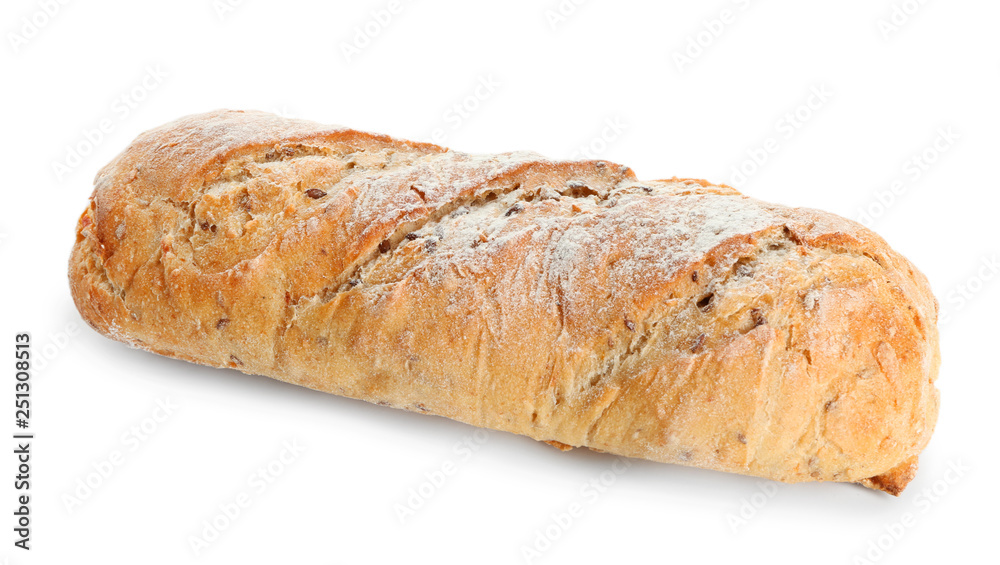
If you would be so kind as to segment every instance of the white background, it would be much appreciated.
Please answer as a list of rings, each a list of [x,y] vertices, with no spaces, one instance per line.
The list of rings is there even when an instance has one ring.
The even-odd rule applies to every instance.
[[[791,0],[690,2],[478,2],[403,0],[386,23],[389,0],[331,3],[193,0],[151,3],[9,0],[2,9],[3,202],[0,211],[2,339],[12,351],[14,332],[32,331],[40,367],[33,376],[32,547],[30,553],[13,547],[13,440],[4,441],[1,557],[12,563],[361,563],[380,562],[525,563],[524,547],[540,552],[533,563],[628,562],[908,563],[979,562],[996,559],[997,496],[997,283],[987,262],[996,261],[1000,77],[999,4],[986,0],[795,2]],[[820,208],[856,219],[864,209],[876,230],[928,275],[948,320],[942,323],[941,418],[915,480],[899,499],[846,484],[781,485],[750,478],[638,461],[622,474],[607,473],[615,459],[579,450],[567,453],[501,432],[479,437],[469,426],[344,399],[226,370],[214,370],[129,349],[86,328],[71,304],[65,264],[97,170],[142,131],[183,115],[222,107],[260,109],[419,140],[440,128],[448,146],[473,153],[528,149],[556,158],[581,157],[581,145],[601,158],[633,166],[640,178],[695,177],[730,183],[763,200]],[[252,502],[197,556],[190,542],[243,491]],[[303,447],[260,492],[251,476],[280,456],[289,440]],[[0,428],[13,433],[13,360],[5,371]],[[403,522],[396,512],[420,488],[431,496]],[[117,451],[122,455],[107,479],[95,474]],[[552,521],[575,504],[583,510],[571,523]],[[449,465],[456,467],[439,488],[425,484]],[[171,414],[156,410],[158,400],[176,405]],[[611,484],[602,492],[584,485],[593,480]],[[477,447],[474,453],[454,449],[463,440]],[[752,174],[733,179],[737,166]],[[910,526],[896,526],[910,512]]]

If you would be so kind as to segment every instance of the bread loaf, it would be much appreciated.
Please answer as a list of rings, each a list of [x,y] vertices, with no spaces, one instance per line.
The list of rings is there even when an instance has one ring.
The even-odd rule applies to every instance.
[[[480,155],[256,112],[218,111],[181,119],[143,134],[98,173],[89,205],[80,218],[68,272],[73,298],[83,318],[98,332],[137,348],[213,367],[227,367],[378,404],[441,416],[554,444],[780,480],[857,482],[898,495],[910,480],[935,424],[940,399],[934,385],[938,367],[937,303],[924,276],[877,235],[856,223],[821,211],[783,207],[748,198],[730,187],[689,179],[638,181],[630,168],[604,161],[552,161],[530,152]]]

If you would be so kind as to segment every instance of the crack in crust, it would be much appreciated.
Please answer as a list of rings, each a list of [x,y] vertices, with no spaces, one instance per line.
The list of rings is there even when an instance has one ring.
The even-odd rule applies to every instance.
[[[559,165],[540,161],[523,164],[514,169],[475,186],[470,194],[461,194],[443,203],[436,204],[436,208],[422,218],[401,224],[390,234],[360,263],[355,265],[350,275],[333,277],[335,281],[318,293],[324,301],[329,301],[338,294],[356,288],[363,289],[367,283],[366,273],[380,270],[384,263],[391,261],[394,253],[402,243],[428,237],[423,244],[427,253],[405,271],[400,273],[392,280],[380,279],[378,284],[391,284],[403,279],[422,265],[422,261],[438,248],[442,237],[438,229],[443,222],[464,216],[467,221],[455,223],[454,231],[461,232],[474,217],[495,216],[499,223],[490,227],[501,232],[514,215],[521,212],[531,204],[542,200],[566,197],[576,201],[574,212],[582,213],[581,205],[591,209],[600,206],[610,198],[612,189],[629,180],[623,167],[621,173],[607,178],[594,177],[596,189],[589,188],[586,183],[578,180],[567,180],[560,186],[553,187],[546,183],[529,184],[527,179],[545,171],[549,176],[562,174],[569,177],[581,167],[564,167],[566,171],[558,171]],[[429,203],[425,192],[410,186],[423,203]],[[591,175],[608,167],[595,164],[597,171],[586,171]],[[474,240],[470,243],[475,246],[487,242],[488,238],[481,238],[478,243]],[[486,209],[486,214],[475,214]]]

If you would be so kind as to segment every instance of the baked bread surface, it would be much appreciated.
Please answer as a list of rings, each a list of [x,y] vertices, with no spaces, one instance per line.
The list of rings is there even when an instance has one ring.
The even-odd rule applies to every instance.
[[[897,495],[912,479],[918,455],[931,436],[939,409],[937,305],[924,276],[871,230],[832,214],[763,203],[727,187],[689,179],[638,181],[630,168],[604,161],[556,162],[527,151],[483,156],[257,112],[218,111],[184,118],[143,134],[97,175],[91,202],[80,218],[69,268],[71,292],[82,317],[100,333],[138,348],[210,366],[227,367],[370,402],[432,414],[562,445],[793,482],[818,480],[856,482]]]

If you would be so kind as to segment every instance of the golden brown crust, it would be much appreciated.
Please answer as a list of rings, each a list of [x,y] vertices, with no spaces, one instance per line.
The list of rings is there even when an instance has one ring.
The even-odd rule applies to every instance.
[[[185,118],[144,134],[99,173],[90,205],[81,217],[70,265],[70,285],[80,314],[99,332],[137,347],[206,365],[236,368],[325,391],[437,415],[558,444],[795,482],[817,480],[857,482],[888,491],[901,490],[913,475],[896,470],[915,458],[930,438],[937,415],[937,304],[923,275],[875,234],[855,223],[823,212],[764,204],[727,187],[691,179],[639,182],[628,168],[604,161],[554,162],[530,153],[476,156],[376,135],[251,112],[219,111]]]
[[[862,480],[859,483],[869,488],[883,491],[897,497],[904,490],[906,486],[915,476],[918,466],[918,456],[914,455],[890,470],[880,475]]]
[[[543,442],[562,451],[569,451],[575,448],[573,446],[569,445],[553,440],[548,440]]]

